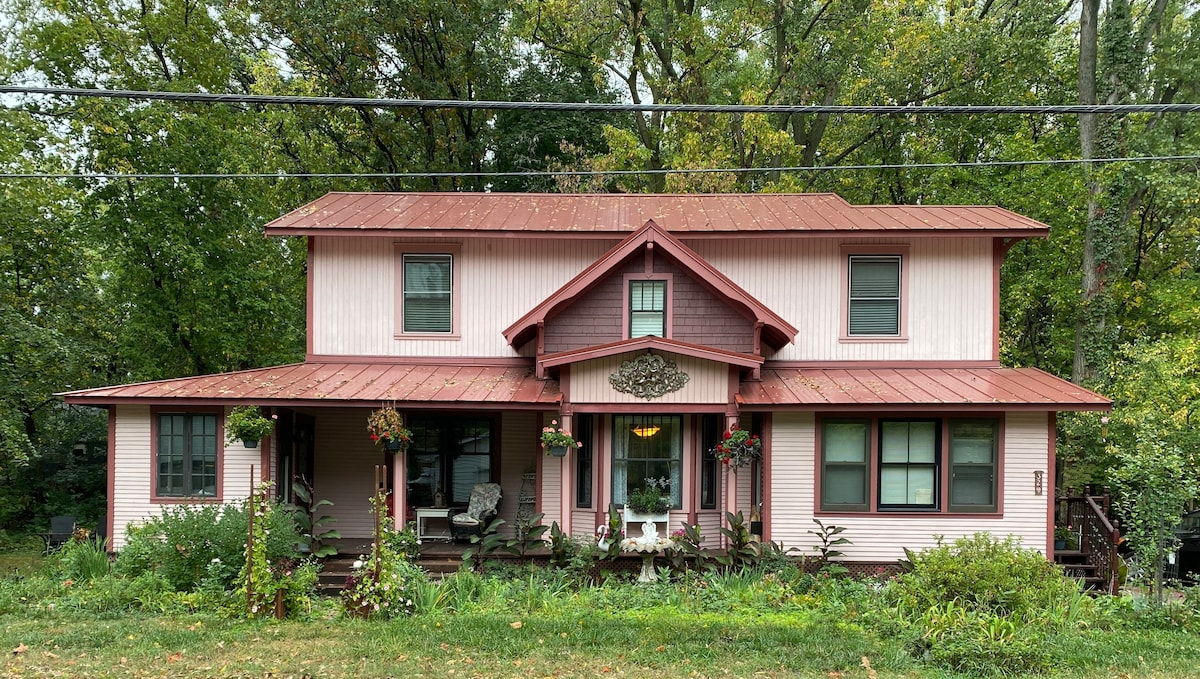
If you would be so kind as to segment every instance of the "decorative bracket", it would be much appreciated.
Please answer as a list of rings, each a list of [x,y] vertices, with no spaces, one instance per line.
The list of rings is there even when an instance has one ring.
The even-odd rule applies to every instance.
[[[687,374],[679,370],[674,362],[652,353],[648,353],[622,363],[618,371],[609,376],[609,382],[615,390],[648,400],[654,399],[683,388],[690,379]]]

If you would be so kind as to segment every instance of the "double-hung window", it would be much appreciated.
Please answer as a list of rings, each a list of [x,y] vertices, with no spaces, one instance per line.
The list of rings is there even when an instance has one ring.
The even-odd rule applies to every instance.
[[[215,413],[159,413],[157,417],[157,438],[155,455],[156,475],[156,497],[203,498],[217,498],[217,490],[219,442],[218,418]]]
[[[848,277],[847,334],[853,337],[898,337],[901,333],[902,259],[897,255],[849,255]]]
[[[449,254],[410,254],[402,254],[402,333],[413,333],[448,334],[453,332],[453,256]]]
[[[939,469],[938,423],[934,421],[884,421],[880,423],[879,482],[879,508],[884,509],[934,509],[938,507]]]
[[[832,512],[897,511],[930,512],[995,512],[999,510],[998,479],[1001,421],[995,418],[962,419],[958,418],[899,419],[885,418],[839,419],[830,418],[821,421],[819,509]]]
[[[629,338],[646,336],[666,337],[666,314],[667,280],[634,280],[629,282]]]

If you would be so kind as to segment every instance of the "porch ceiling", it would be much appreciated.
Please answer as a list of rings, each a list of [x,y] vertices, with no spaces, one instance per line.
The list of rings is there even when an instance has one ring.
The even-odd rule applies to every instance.
[[[792,407],[804,410],[860,410],[883,407],[893,410],[927,408],[973,410],[1111,410],[1112,401],[1070,382],[1033,368],[972,367],[968,368],[941,368],[931,367],[909,368],[822,368],[763,368],[760,381],[743,381],[740,387],[739,402],[750,409],[772,409]]]
[[[535,379],[531,367],[504,365],[442,365],[398,363],[306,362],[267,368],[74,391],[60,394],[68,403],[94,405],[125,403],[253,402],[264,405],[345,405],[394,401],[403,403],[405,408],[469,404],[498,407],[543,407],[556,405],[561,397],[557,381]]]

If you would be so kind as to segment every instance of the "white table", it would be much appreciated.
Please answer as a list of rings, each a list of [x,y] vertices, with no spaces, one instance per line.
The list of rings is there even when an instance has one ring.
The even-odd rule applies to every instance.
[[[417,507],[415,511],[417,534],[418,540],[451,540],[448,517],[449,508]],[[444,528],[439,533],[430,533],[427,526],[427,520],[432,518],[444,522]]]

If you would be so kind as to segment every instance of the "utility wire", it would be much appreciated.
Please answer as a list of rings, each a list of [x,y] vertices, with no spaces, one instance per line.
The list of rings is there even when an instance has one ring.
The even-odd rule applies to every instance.
[[[658,112],[896,115],[985,114],[1089,114],[1154,113],[1200,113],[1200,103],[1083,105],[892,105],[870,106],[842,105],[775,105],[763,104],[745,105],[572,102],[486,101],[440,99],[405,99],[358,97],[320,97],[118,90],[8,85],[0,85],[0,93],[199,103],[229,103],[269,105],[339,106],[417,109],[421,108],[487,110],[532,110],[590,112]],[[8,108],[16,108],[11,102],[0,102]]]
[[[604,176],[777,172],[812,172],[850,170],[882,170],[929,169],[967,167],[1005,167],[1035,165],[1070,165],[1088,163],[1133,162],[1167,162],[1200,160],[1200,155],[1172,155],[1098,158],[1089,160],[1079,159],[1045,159],[1031,160],[896,164],[730,168],[668,169],[632,170],[496,171],[492,172],[478,171],[422,172],[306,173],[271,172],[255,173],[0,173],[0,179],[205,179],[252,178],[282,179],[289,178],[429,178],[462,177],[499,178],[511,177]]]

